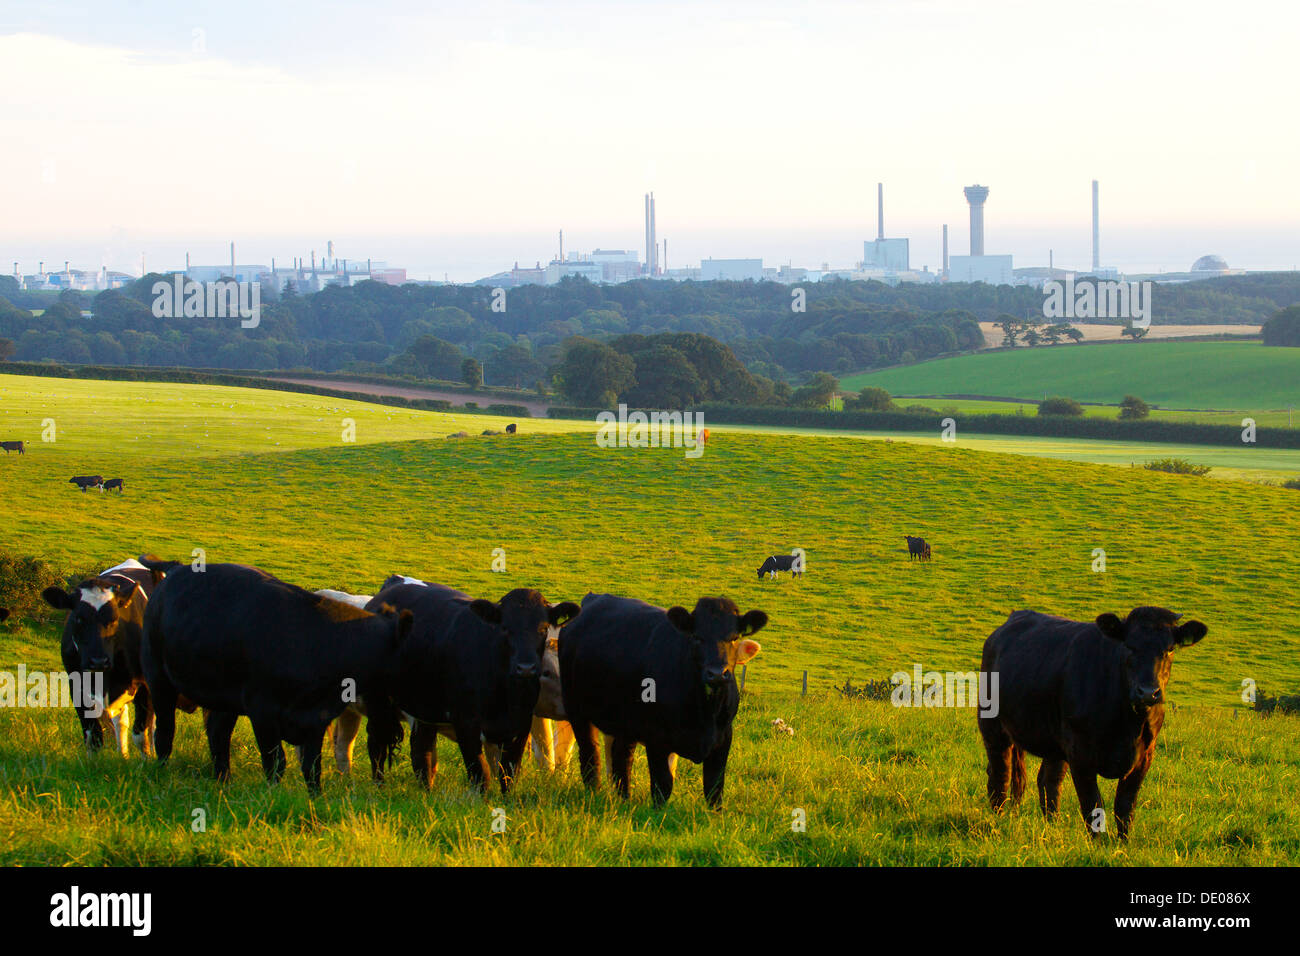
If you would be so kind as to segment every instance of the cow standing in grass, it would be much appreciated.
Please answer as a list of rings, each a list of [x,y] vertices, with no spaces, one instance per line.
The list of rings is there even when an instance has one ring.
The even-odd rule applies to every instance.
[[[66,673],[103,673],[104,698],[91,707],[75,705],[86,748],[95,752],[102,747],[104,727],[112,728],[120,754],[129,756],[128,727],[124,713],[128,704],[133,704],[134,719],[130,727],[130,738],[146,757],[153,753],[154,718],[150,695],[145,682],[141,659],[144,614],[150,597],[160,577],[135,560],[128,560],[69,590],[53,586],[42,591],[42,597],[51,607],[68,612],[62,635],[60,653]]]
[[[0,449],[3,449],[7,456],[10,451],[16,451],[21,455],[25,454],[25,441],[17,440],[19,441],[0,441]]]
[[[403,711],[417,718],[411,739],[411,758],[416,777],[426,789],[432,786],[437,770],[436,734],[442,729],[457,742],[471,784],[484,792],[492,769],[483,751],[484,741],[502,748],[497,774],[503,795],[510,789],[530,733],[533,714],[540,692],[541,662],[549,632],[577,614],[580,608],[570,601],[551,606],[539,591],[521,588],[510,591],[500,601],[476,600],[461,592],[439,585],[402,583],[382,590],[372,601],[410,610],[415,616],[415,629],[403,652],[396,701]]]
[[[998,707],[994,716],[980,712],[979,727],[988,758],[988,796],[993,809],[1000,812],[1009,797],[1018,803],[1025,786],[1024,753],[1043,758],[1037,780],[1041,810],[1049,817],[1058,809],[1060,788],[1067,768],[1072,776],[1082,815],[1095,837],[1101,832],[1105,815],[1096,776],[1118,780],[1114,807],[1117,835],[1125,840],[1131,827],[1137,794],[1155,754],[1155,741],[1164,721],[1164,700],[1175,649],[1195,644],[1207,634],[1207,626],[1195,620],[1177,624],[1182,615],[1157,607],[1137,607],[1124,620],[1106,612],[1091,622],[1078,622],[1027,610],[1016,611],[985,641],[981,666],[985,674],[998,674]]]
[[[587,788],[596,789],[600,775],[596,730],[612,736],[607,755],[617,791],[625,798],[629,797],[631,764],[638,743],[646,747],[653,801],[660,805],[670,798],[674,782],[673,753],[703,765],[704,794],[711,808],[721,805],[734,718],[741,700],[733,670],[759,653],[760,644],[748,638],[767,624],[766,613],[755,610],[742,615],[728,598],[700,598],[692,612],[678,606],[666,610],[627,597],[589,594],[583,600],[582,613],[559,634],[559,649],[564,709],[578,745],[582,776]]]
[[[412,627],[412,615],[381,606],[374,613],[306,591],[252,567],[229,564],[208,565],[201,571],[177,562],[155,562],[168,575],[151,600],[146,616],[142,659],[157,713],[157,750],[159,762],[166,762],[172,753],[177,706],[208,708],[207,736],[217,779],[228,778],[231,734],[239,714],[249,716],[268,782],[279,781],[286,766],[282,740],[300,747],[303,775],[310,792],[320,792],[321,748],[328,725],[347,707],[350,696],[365,698],[370,718],[369,742],[372,761],[383,761],[401,737],[401,726],[390,700],[397,673],[399,651]]]

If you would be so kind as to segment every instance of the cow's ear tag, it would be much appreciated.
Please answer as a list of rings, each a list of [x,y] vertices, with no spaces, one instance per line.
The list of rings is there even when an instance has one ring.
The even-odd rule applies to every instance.
[[[1105,637],[1122,642],[1125,638],[1124,625],[1115,614],[1105,613],[1098,616],[1094,621]]]
[[[501,611],[498,605],[486,599],[476,599],[470,603],[469,608],[477,615],[489,623],[494,624],[500,624],[502,618]]]
[[[681,606],[673,606],[667,610],[667,616],[670,622],[680,630],[686,633],[693,633],[694,628],[693,615]]]
[[[138,587],[138,582],[131,581],[129,586],[125,584],[112,586],[117,600],[120,606],[125,606],[130,603]]]

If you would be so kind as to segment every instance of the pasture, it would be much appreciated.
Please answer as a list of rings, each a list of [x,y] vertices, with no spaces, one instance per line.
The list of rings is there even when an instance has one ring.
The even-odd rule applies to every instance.
[[[277,789],[265,786],[246,721],[237,728],[231,783],[212,782],[198,718],[180,716],[174,762],[164,770],[107,754],[85,758],[70,711],[0,709],[0,863],[242,863],[1083,864],[1293,864],[1300,861],[1299,721],[1244,712],[1239,694],[1244,679],[1276,694],[1300,685],[1300,641],[1289,615],[1300,599],[1300,495],[1283,489],[953,447],[712,427],[705,455],[689,461],[680,449],[599,449],[590,423],[523,420],[519,436],[479,436],[506,419],[413,412],[309,396],[227,388],[2,378],[0,429],[37,441],[43,418],[55,418],[58,440],[0,462],[6,549],[79,569],[98,569],[147,550],[169,558],[252,563],[299,585],[371,593],[389,572],[411,573],[494,598],[515,586],[536,586],[553,602],[607,589],[666,605],[720,593],[771,616],[748,670],[722,813],[705,809],[698,766],[683,763],[672,802],[652,809],[640,755],[630,804],[582,791],[575,768],[549,779],[530,765],[510,797],[470,795],[456,750],[441,742],[439,782],[424,795],[403,762],[382,788],[334,775],[327,755],[324,796],[312,802],[294,771]],[[1206,621],[1210,636],[1176,660],[1167,722],[1129,844],[1089,843],[1068,784],[1060,818],[1045,824],[1032,801],[997,819],[984,804],[983,758],[972,710],[910,709],[840,697],[833,688],[906,670],[977,670],[982,641],[1014,608],[1031,607],[1080,618],[1157,603]],[[57,668],[60,622],[52,618],[0,623],[0,670]],[[807,576],[757,581],[758,563],[797,546],[807,550]],[[87,470],[128,479],[124,496],[78,492],[66,479]],[[923,534],[934,548],[932,563],[909,563],[902,535]],[[506,549],[507,573],[490,572],[493,549]],[[506,810],[505,833],[493,833],[491,809]],[[771,732],[777,716],[796,727],[793,738]],[[356,442],[341,440],[341,418],[354,419]],[[807,832],[791,831],[793,811],[806,812]],[[1106,571],[1093,572],[1094,549],[1106,550]],[[206,831],[193,832],[194,809],[205,810]]]
[[[1128,393],[1168,409],[1229,410],[1247,414],[1281,410],[1300,403],[1300,349],[1266,347],[1257,342],[1209,342],[1146,341],[1099,345],[1022,348],[946,358],[842,378],[841,389],[854,392],[868,385],[883,387],[893,395],[965,395],[1034,400],[1047,395],[1064,395],[1085,402],[1116,404]]]

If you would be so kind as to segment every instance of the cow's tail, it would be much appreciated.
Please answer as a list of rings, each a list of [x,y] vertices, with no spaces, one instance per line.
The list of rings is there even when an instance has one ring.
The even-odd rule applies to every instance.
[[[377,697],[372,699],[383,703],[367,703],[367,738],[368,754],[374,767],[391,769],[395,760],[405,733],[400,710],[389,701]]]
[[[1011,755],[1011,793],[1014,801],[1018,802],[1023,795],[1026,784],[1026,774],[1024,750],[1017,745],[1013,745]]]

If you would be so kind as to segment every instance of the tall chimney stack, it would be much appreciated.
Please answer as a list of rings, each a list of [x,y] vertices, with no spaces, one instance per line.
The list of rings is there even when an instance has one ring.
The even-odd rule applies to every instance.
[[[655,201],[653,192],[650,192],[650,245],[654,259],[651,274],[653,276],[659,274],[658,249]]]
[[[878,183],[878,240],[882,240],[885,238],[884,225],[883,202],[883,183]]]
[[[563,262],[564,260],[563,233],[562,228],[559,232],[559,261]]]
[[[1095,272],[1100,269],[1099,238],[1099,181],[1094,179],[1092,183],[1092,268]]]
[[[645,208],[644,219],[645,223],[644,227],[645,237],[646,261],[646,274],[651,275],[653,253],[650,240],[650,201],[649,192],[644,195],[644,204]]]
[[[970,206],[970,256],[984,256],[984,224],[983,207],[989,193],[989,188],[977,184],[964,188],[964,194]]]
[[[942,270],[941,274],[943,278],[947,278],[949,269],[948,225],[943,223],[942,230]]]
[[[231,279],[236,278],[236,266],[235,243],[232,241],[230,245]]]

